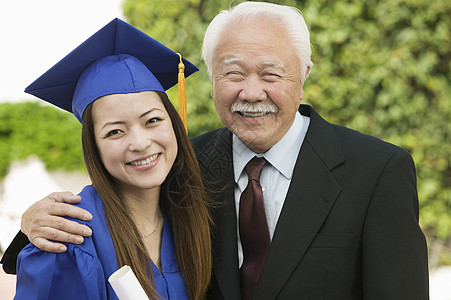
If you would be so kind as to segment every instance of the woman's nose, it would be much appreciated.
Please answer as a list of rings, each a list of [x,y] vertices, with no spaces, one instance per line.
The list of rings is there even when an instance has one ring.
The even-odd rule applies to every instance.
[[[129,133],[129,150],[132,151],[141,151],[145,150],[150,146],[152,142],[150,137],[147,136],[142,130],[131,133]]]

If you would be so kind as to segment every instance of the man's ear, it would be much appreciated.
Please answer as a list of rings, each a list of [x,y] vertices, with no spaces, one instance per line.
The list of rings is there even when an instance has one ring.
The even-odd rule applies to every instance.
[[[213,77],[210,77],[211,81],[211,88],[210,93],[212,100],[213,98],[213,94],[214,86],[214,82]]]
[[[311,67],[309,66],[307,66],[307,69],[304,80],[304,83],[309,74],[311,70]]]
[[[303,88],[305,82],[307,77],[310,72],[311,68],[310,66],[307,66],[307,70],[304,78],[302,82],[301,83],[300,99],[302,100],[306,97],[305,96]]]

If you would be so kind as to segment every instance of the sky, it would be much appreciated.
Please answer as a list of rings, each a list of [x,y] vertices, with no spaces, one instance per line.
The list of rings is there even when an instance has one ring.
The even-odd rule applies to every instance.
[[[32,100],[36,98],[23,92],[26,87],[86,39],[110,21],[116,17],[124,19],[121,6],[123,0],[0,0],[0,102],[13,102],[23,100]]]

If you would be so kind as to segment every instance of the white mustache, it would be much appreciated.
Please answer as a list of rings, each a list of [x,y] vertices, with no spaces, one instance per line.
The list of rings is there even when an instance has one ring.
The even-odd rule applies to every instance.
[[[272,113],[277,113],[278,111],[278,107],[274,104],[270,102],[249,102],[246,101],[242,102],[234,102],[231,107],[231,112],[248,113],[261,113],[265,114]]]

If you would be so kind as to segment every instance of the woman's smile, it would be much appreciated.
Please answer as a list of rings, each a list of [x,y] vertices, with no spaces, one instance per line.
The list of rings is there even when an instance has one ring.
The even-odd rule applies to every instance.
[[[144,159],[140,159],[133,161],[127,163],[127,165],[136,166],[146,166],[150,164],[156,160],[159,156],[159,153],[155,153],[157,154],[151,155],[151,156]],[[152,164],[153,165],[155,165],[156,162]]]

